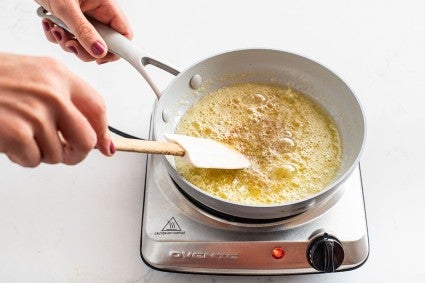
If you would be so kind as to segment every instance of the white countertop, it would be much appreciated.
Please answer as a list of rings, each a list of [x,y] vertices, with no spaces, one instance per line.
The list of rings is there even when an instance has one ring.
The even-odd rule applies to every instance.
[[[425,276],[424,262],[425,246],[422,242],[425,189],[424,103],[425,89],[425,4],[421,1],[320,1],[200,1],[120,0],[134,28],[136,44],[181,69],[200,59],[225,50],[252,47],[267,47],[298,53],[324,64],[341,76],[358,95],[365,109],[368,129],[367,145],[362,158],[362,165],[371,250],[368,261],[357,270],[335,274],[244,277],[178,274],[155,271],[144,265],[139,253],[142,207],[144,155],[119,153],[112,158],[105,158],[95,151],[82,163],[75,167],[43,165],[35,169],[25,169],[11,163],[0,154],[0,282],[201,282],[402,282],[420,282]],[[35,14],[36,5],[30,0],[3,0],[0,11],[0,50],[26,54],[48,55],[59,59],[102,93],[107,104],[110,124],[146,138],[150,111],[154,98],[153,93],[135,71],[123,61],[100,66],[80,62],[44,39],[40,21]],[[163,87],[170,78],[155,71],[153,75]]]

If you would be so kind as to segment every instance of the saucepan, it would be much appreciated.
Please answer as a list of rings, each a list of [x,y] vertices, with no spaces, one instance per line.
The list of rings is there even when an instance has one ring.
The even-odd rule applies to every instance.
[[[307,198],[283,204],[269,205],[249,205],[231,202],[211,195],[193,185],[180,175],[175,166],[174,157],[162,157],[169,175],[184,193],[200,204],[216,212],[243,219],[265,221],[293,216],[320,205],[332,198],[337,196],[342,184],[351,174],[358,165],[360,156],[365,142],[365,119],[359,100],[347,84],[334,73],[322,65],[300,55],[273,49],[247,49],[231,51],[212,56],[197,62],[180,72],[166,64],[144,53],[126,38],[110,28],[100,23],[93,21],[95,27],[107,43],[109,51],[118,55],[130,63],[144,78],[157,96],[152,117],[153,136],[154,140],[164,140],[164,134],[173,133],[179,121],[186,111],[200,99],[207,94],[213,91],[232,84],[250,82],[271,83],[283,86],[289,86],[301,92],[323,107],[333,118],[339,130],[342,144],[342,160],[340,168],[332,182],[320,192]],[[156,86],[144,68],[148,63],[176,75],[165,90],[161,92]],[[41,17],[50,19],[61,27],[67,29],[65,24],[40,7],[38,13]]]

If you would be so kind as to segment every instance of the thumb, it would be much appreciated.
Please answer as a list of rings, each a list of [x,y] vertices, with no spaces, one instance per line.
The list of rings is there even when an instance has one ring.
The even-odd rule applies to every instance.
[[[80,43],[88,53],[92,56],[96,58],[100,58],[104,57],[107,53],[107,45],[99,34],[90,22],[89,22],[80,9],[77,5],[74,7],[72,7],[70,11],[61,16],[65,23],[70,29]]]

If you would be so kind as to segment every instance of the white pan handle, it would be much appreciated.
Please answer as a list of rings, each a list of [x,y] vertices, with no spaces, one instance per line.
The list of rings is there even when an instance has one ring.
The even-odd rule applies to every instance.
[[[161,92],[154,83],[144,68],[147,64],[151,64],[168,72],[176,76],[180,72],[166,64],[163,63],[150,57],[137,47],[128,39],[108,26],[90,18],[89,20],[105,41],[108,47],[108,51],[117,55],[124,59],[132,65],[143,77],[148,83],[158,98],[161,96]],[[41,6],[37,10],[37,14],[42,18],[47,18],[59,26],[71,33],[73,32],[67,27],[65,23],[51,14]]]

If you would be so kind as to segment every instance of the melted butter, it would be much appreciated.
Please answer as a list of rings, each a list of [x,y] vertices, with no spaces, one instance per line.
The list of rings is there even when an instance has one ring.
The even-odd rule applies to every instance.
[[[229,201],[246,204],[280,204],[302,199],[319,192],[330,183],[338,171],[341,161],[341,143],[337,127],[330,115],[314,102],[295,90],[266,84],[248,83],[225,87],[207,95],[187,111],[178,124],[175,132],[192,136],[210,138],[228,144],[248,157],[253,165],[249,168],[240,170],[200,169],[192,166],[180,158],[176,158],[176,167],[180,174],[191,183],[210,194]]]

